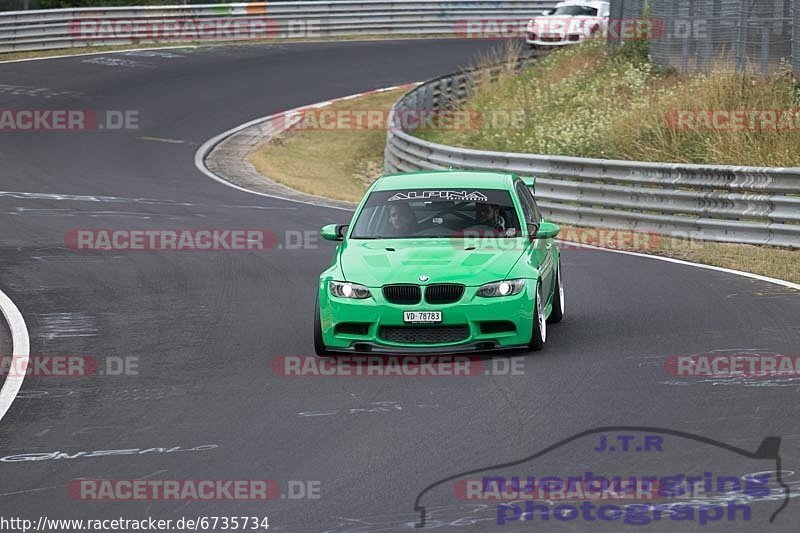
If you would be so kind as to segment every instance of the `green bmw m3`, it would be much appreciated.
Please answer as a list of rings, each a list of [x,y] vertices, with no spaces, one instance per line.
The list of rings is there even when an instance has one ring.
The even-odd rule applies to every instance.
[[[328,225],[321,229],[322,238],[339,242],[332,265],[320,275],[314,323],[314,339],[317,356],[339,353],[418,354],[464,353],[525,347],[540,351],[547,339],[547,322],[560,322],[564,312],[564,295],[559,252],[553,241],[560,227],[544,220],[531,191],[533,183],[510,174],[464,171],[432,171],[385,175],[372,184],[361,201],[349,225]]]

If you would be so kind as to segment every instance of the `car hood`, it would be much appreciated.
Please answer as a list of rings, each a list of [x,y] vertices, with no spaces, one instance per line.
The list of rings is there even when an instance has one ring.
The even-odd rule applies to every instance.
[[[466,248],[462,239],[394,239],[366,240],[352,239],[341,245],[339,260],[345,280],[371,287],[377,287],[391,283],[419,283],[420,276],[428,276],[428,283],[450,282],[473,286],[504,279],[522,255],[525,245],[525,239],[484,239]]]
[[[568,31],[575,31],[584,29],[585,26],[590,26],[594,22],[601,22],[603,17],[596,17],[581,15],[553,15],[538,17],[529,21],[528,26],[528,30],[535,30],[544,31],[552,33],[562,33]]]

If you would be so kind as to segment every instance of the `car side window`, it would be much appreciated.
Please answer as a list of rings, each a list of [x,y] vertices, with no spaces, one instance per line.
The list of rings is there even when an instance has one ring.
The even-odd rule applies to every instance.
[[[516,185],[516,190],[522,206],[526,222],[526,223],[538,225],[542,219],[541,213],[538,208],[528,188],[524,183],[520,181]]]
[[[534,211],[537,222],[538,223],[544,220],[544,216],[535,199],[531,191],[528,187],[525,187],[525,192],[533,206]]]

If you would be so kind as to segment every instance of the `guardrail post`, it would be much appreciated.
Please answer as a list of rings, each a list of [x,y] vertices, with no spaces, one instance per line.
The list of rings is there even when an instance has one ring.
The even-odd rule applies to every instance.
[[[736,51],[735,55],[736,63],[736,69],[739,71],[743,71],[745,62],[745,51],[748,31],[747,30],[746,4],[747,0],[739,0],[739,10],[737,22],[737,28]]]
[[[792,26],[792,65],[794,76],[800,78],[800,0],[792,0],[792,18],[793,22]]]

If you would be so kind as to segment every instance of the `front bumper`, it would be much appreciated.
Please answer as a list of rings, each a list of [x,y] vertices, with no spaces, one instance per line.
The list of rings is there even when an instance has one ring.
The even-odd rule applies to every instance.
[[[464,295],[457,303],[438,305],[422,302],[415,305],[397,305],[385,300],[380,288],[370,288],[371,297],[364,300],[343,299],[330,295],[327,280],[322,280],[319,287],[320,316],[323,341],[326,347],[333,351],[401,354],[406,353],[461,353],[491,351],[522,347],[530,342],[534,318],[535,280],[529,280],[519,294],[507,297],[485,298],[475,296],[479,287],[466,287]],[[442,322],[434,325],[406,324],[403,320],[403,311],[442,311]],[[445,341],[437,342],[438,335]]]
[[[543,37],[527,32],[525,42],[529,45],[533,45],[539,47],[557,47],[578,44],[585,41],[587,37],[581,34],[564,35],[548,37]]]

